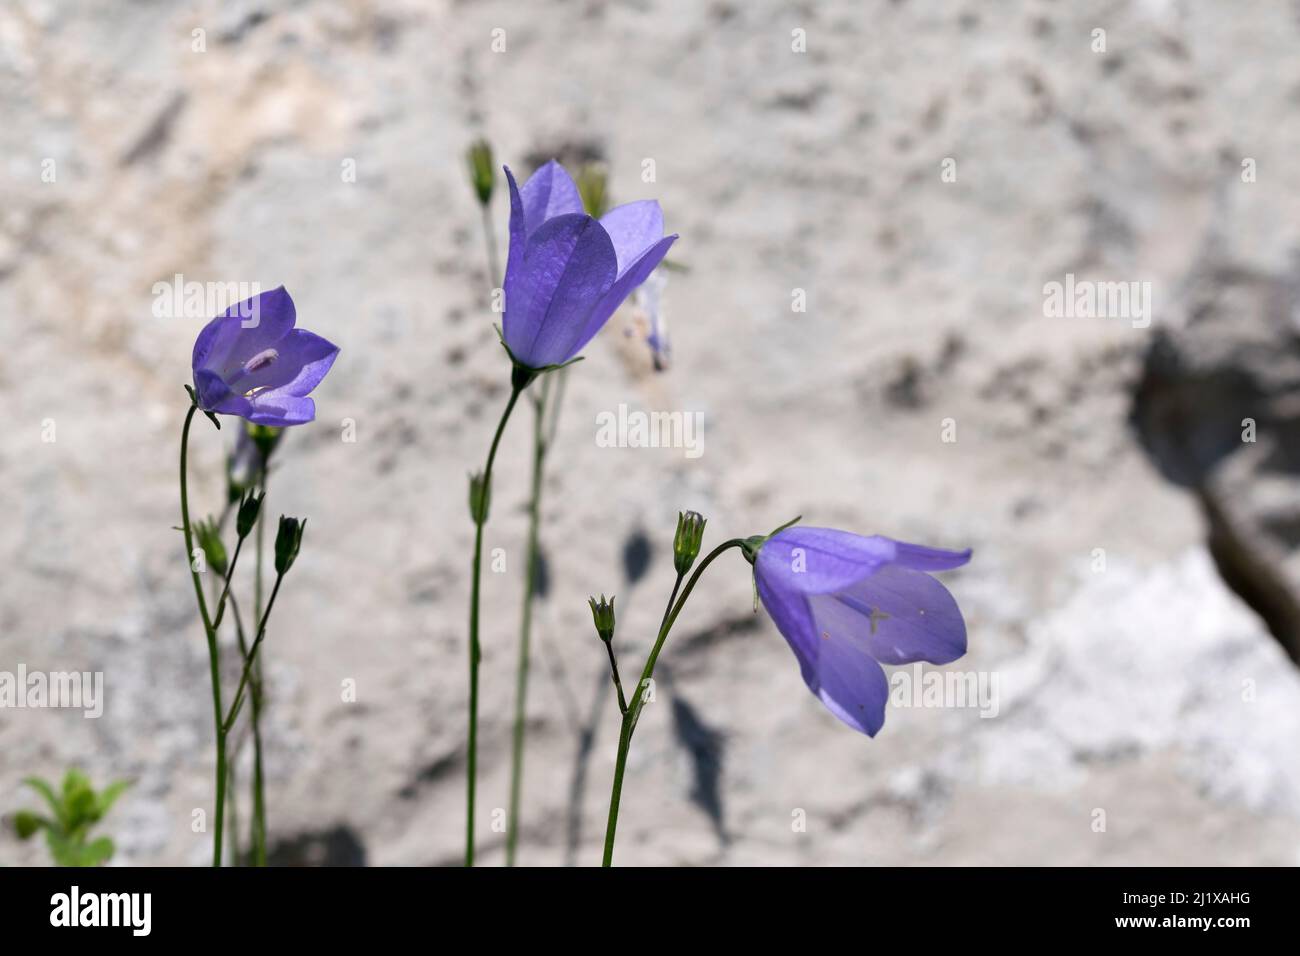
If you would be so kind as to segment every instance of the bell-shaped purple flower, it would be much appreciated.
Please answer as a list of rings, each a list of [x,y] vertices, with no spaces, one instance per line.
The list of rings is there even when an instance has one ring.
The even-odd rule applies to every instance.
[[[309,394],[329,371],[339,351],[336,346],[316,334],[295,328],[296,312],[292,299],[282,286],[237,304],[209,322],[199,334],[194,346],[192,361],[196,400],[205,412],[240,416],[255,424],[282,427],[307,423],[315,418],[315,405]]]
[[[757,594],[797,657],[806,685],[837,718],[872,737],[882,728],[890,688],[881,664],[899,665],[922,661],[943,665],[959,658],[967,651],[965,622],[953,597],[929,572],[956,568],[970,561],[971,551],[949,551],[908,544],[880,536],[865,537],[838,530],[795,526],[779,531],[763,543],[753,563]]]
[[[535,370],[565,363],[578,354],[626,298],[663,259],[677,235],[664,236],[662,213],[656,201],[631,202],[608,211],[599,221],[585,214],[577,186],[557,162],[546,163],[519,189],[509,169],[505,169],[511,198],[510,237],[505,283],[504,341],[515,362]]]

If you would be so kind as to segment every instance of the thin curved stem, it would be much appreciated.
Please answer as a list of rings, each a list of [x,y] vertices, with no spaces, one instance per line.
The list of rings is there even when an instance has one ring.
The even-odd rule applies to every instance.
[[[540,514],[545,459],[550,443],[546,433],[546,418],[551,398],[551,377],[547,376],[543,381],[534,409],[533,462],[526,558],[525,586],[519,636],[509,802],[506,841],[506,867],[513,867],[516,859],[521,808],[524,747],[526,732],[526,704],[530,667],[530,650],[533,610],[539,559]]]
[[[667,621],[675,602],[685,576],[686,575],[678,573],[668,600],[660,626],[662,628]]]
[[[253,779],[253,808],[250,837],[254,865],[261,868],[267,866],[265,780],[263,769],[263,741],[261,731],[261,715],[263,703],[262,667],[260,657],[254,664],[250,693],[251,699],[251,720],[254,754]],[[257,557],[255,595],[256,599],[255,620],[260,619],[262,598],[262,580],[265,513],[259,509],[257,528]],[[267,492],[268,462],[263,460],[259,478],[260,488],[264,500]],[[249,657],[245,647],[244,658]]]
[[[192,404],[186,416],[182,432],[179,466],[181,515],[186,551],[186,562],[189,567],[208,646],[212,689],[217,750],[213,856],[213,867],[222,866],[222,850],[226,787],[226,734],[222,719],[219,651],[214,627],[210,616],[198,573],[193,566],[193,536],[188,503],[187,454],[190,429],[198,404]]]
[[[610,803],[602,866],[611,867],[623,782],[631,740],[641,711],[644,705],[647,682],[652,678],[655,666],[671,629],[702,574],[714,560],[729,549],[744,546],[745,539],[734,538],[720,544],[702,560],[690,578],[677,601],[666,614],[655,643],[648,657],[621,726]]]
[[[474,516],[475,534],[470,609],[470,654],[469,721],[467,743],[467,809],[465,866],[474,866],[474,828],[477,749],[478,680],[481,651],[479,639],[479,618],[483,529],[488,508],[485,504],[480,513]],[[482,476],[483,494],[490,497],[492,468],[501,438],[510,415],[525,386],[512,385],[511,394],[496,429],[489,451]]]
[[[238,757],[241,747],[241,742],[237,741],[228,757],[227,776],[227,800],[226,811],[229,819],[228,824],[229,839],[226,843],[226,849],[234,866],[241,866],[241,856],[239,843],[238,782],[237,775]]]
[[[283,574],[277,574],[266,608],[259,623],[258,631],[245,659],[240,680],[232,704],[223,724],[224,732],[228,733],[238,715],[244,699],[244,692],[250,679],[258,651],[265,637],[267,624],[283,579]]]
[[[625,715],[627,711],[627,704],[617,664],[617,659],[612,647],[612,640],[603,641],[606,647],[610,664],[612,681],[616,689],[617,699],[621,715]]]
[[[218,631],[224,617],[225,608],[230,595],[230,586],[242,548],[243,538],[238,538],[231,561],[224,579],[223,589],[218,600],[214,619],[211,626]]]
[[[251,734],[254,747],[252,793],[253,807],[249,827],[250,856],[253,867],[266,867],[266,832],[264,786],[264,777],[262,765],[262,742],[260,730],[260,712],[262,705],[262,686],[260,657],[255,663],[250,676],[249,693],[251,712]],[[248,661],[250,648],[237,601],[232,593],[229,599],[242,659]],[[234,818],[232,813],[232,846],[237,847],[237,832],[233,825]],[[233,781],[234,760],[228,761],[228,771]],[[230,798],[233,804],[235,789],[232,782]]]

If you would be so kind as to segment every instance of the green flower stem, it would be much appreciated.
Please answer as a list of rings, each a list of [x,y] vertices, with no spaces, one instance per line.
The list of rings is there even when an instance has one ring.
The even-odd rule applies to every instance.
[[[263,742],[260,727],[261,714],[263,705],[263,685],[260,658],[254,665],[251,690],[252,706],[251,718],[254,750],[253,797],[253,810],[251,824],[251,838],[254,866],[266,867],[266,840],[265,781],[263,769]],[[257,613],[260,618],[262,594],[262,579],[265,512],[259,509],[257,528],[257,557],[255,591]],[[267,467],[264,459],[260,477],[260,487],[264,502],[267,489]]]
[[[194,415],[198,410],[197,404],[192,404],[185,418],[181,440],[179,467],[181,518],[186,550],[186,562],[189,567],[208,646],[213,700],[216,741],[216,769],[213,859],[213,867],[222,866],[222,848],[226,787],[226,733],[222,718],[222,707],[219,652],[215,628],[212,623],[198,573],[193,569],[193,535],[189,511],[187,473],[187,454],[190,429]]]
[[[678,573],[661,621],[661,629],[667,621],[677,597],[683,581],[685,578],[685,574]]]
[[[612,647],[612,640],[605,642],[610,662],[612,679],[616,689],[620,713],[625,716],[628,709],[617,665],[616,656]],[[685,579],[685,575],[680,573],[677,576],[664,611],[660,626],[661,631],[666,624],[673,607],[682,584]]]
[[[627,711],[627,705],[617,665],[616,656],[612,647],[612,640],[603,642],[606,647],[610,663],[612,680],[615,686],[621,715],[626,715]]]
[[[486,521],[486,513],[473,516],[475,527],[475,540],[473,560],[469,626],[470,636],[469,644],[470,654],[469,719],[467,741],[467,810],[465,866],[474,866],[474,830],[477,742],[478,680],[481,651],[479,636],[479,619],[483,528]],[[495,432],[486,461],[482,478],[484,494],[490,496],[492,467],[507,421],[526,385],[512,385],[511,393]]]
[[[215,616],[212,625],[214,630],[218,630],[223,619],[225,607],[230,594],[230,586],[242,547],[243,538],[238,538],[233,555],[225,576],[223,588],[218,601]]]
[[[262,741],[260,731],[260,714],[262,703],[262,689],[259,658],[252,671],[249,693],[252,710],[251,726],[254,749],[254,772],[252,785],[253,807],[249,836],[253,866],[266,867],[266,834],[264,788],[264,777],[262,767]],[[230,601],[242,658],[248,660],[250,651],[238,606],[232,593]],[[236,832],[232,827],[232,836]]]
[[[239,843],[238,784],[237,775],[238,755],[242,745],[237,742],[228,762],[227,771],[227,810],[230,838],[226,846],[226,850],[234,866],[239,866],[241,857]]]
[[[671,629],[703,572],[716,558],[731,548],[743,547],[745,539],[731,539],[718,546],[702,560],[687,583],[680,597],[666,614],[653,647],[644,667],[632,700],[622,719],[610,803],[602,866],[611,867],[623,781],[632,737],[644,703],[646,683],[652,678],[657,661]]]
[[[263,767],[263,746],[260,724],[262,704],[262,685],[259,660],[255,667],[251,692],[252,724],[254,751],[253,797],[254,802],[251,826],[251,839],[254,865],[260,867],[267,866],[265,786]]]
[[[245,690],[248,684],[258,651],[265,637],[267,624],[283,579],[283,574],[277,574],[266,608],[259,623],[258,632],[246,656],[240,680],[230,709],[223,724],[224,732],[228,733],[234,722],[242,705]]]
[[[525,587],[519,637],[509,802],[506,842],[506,867],[515,865],[519,829],[526,722],[526,700],[529,675],[530,643],[536,580],[538,570],[540,510],[545,457],[549,447],[545,426],[550,396],[551,376],[543,378],[539,397],[534,404],[533,462],[526,558]]]
[[[264,525],[265,509],[259,509],[257,529],[255,577],[254,586],[254,620],[260,620],[263,606],[263,585]],[[265,473],[262,477],[262,490],[265,494]]]

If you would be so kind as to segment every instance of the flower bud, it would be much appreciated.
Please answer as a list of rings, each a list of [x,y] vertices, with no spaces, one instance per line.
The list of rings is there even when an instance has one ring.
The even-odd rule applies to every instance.
[[[589,605],[592,611],[594,623],[598,634],[601,640],[607,643],[611,641],[614,635],[615,625],[614,598],[605,599],[603,593],[598,602],[594,597],[589,598]]]
[[[282,515],[279,520],[279,525],[275,545],[275,568],[278,575],[286,574],[294,562],[298,554],[305,525],[305,519],[301,521],[295,518],[286,517]]]
[[[228,457],[226,470],[228,503],[233,504],[241,499],[244,492],[255,487],[262,477],[263,461],[262,451],[254,441],[250,429],[258,426],[247,425],[239,430],[234,449]]]
[[[604,165],[599,163],[587,163],[579,171],[576,183],[586,213],[593,218],[600,219],[608,209],[608,174]]]
[[[472,144],[467,152],[467,157],[472,185],[481,204],[487,207],[493,191],[495,180],[495,170],[491,145],[484,139],[480,138]]]
[[[487,520],[490,506],[490,488],[481,472],[472,474],[469,481],[469,508],[472,520],[478,525],[484,524]]]
[[[227,564],[227,553],[221,540],[217,524],[210,518],[205,521],[198,522],[194,528],[194,533],[197,540],[204,553],[207,565],[219,575],[225,575]]]
[[[246,495],[241,498],[236,523],[237,535],[241,540],[248,536],[256,524],[265,493],[253,495]]]
[[[246,426],[248,433],[254,444],[261,453],[261,467],[264,471],[272,454],[283,436],[284,429],[280,427],[264,425],[248,424]]]
[[[685,575],[693,565],[701,549],[706,519],[697,512],[689,511],[680,514],[674,539],[674,563],[678,575]]]

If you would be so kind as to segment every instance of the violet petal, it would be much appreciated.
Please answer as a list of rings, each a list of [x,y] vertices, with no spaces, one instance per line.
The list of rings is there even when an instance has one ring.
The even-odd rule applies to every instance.
[[[578,188],[567,172],[557,161],[552,160],[541,167],[527,180],[520,191],[526,235],[531,236],[547,221],[561,215],[584,213],[584,208]]]
[[[570,355],[577,354],[600,330],[631,292],[644,281],[662,260],[677,237],[673,235],[661,239],[648,250],[623,273],[617,277],[600,298],[588,316],[581,332],[571,346]]]
[[[296,311],[293,301],[282,285],[231,306],[226,312],[210,321],[196,338],[192,356],[192,367],[212,369],[222,374],[241,365],[251,357],[271,347],[293,329],[296,321]]]
[[[955,600],[944,585],[928,574],[890,565],[841,592],[809,596],[808,601],[818,628],[850,636],[879,662],[894,665],[923,661],[945,665],[966,653],[967,639],[965,623]]]
[[[893,559],[897,548],[892,540],[879,536],[862,536],[839,530],[796,525],[783,530],[766,541],[759,552],[757,561],[760,566],[771,567],[780,574],[787,585],[807,594],[832,592],[843,589],[869,575]]]
[[[927,547],[894,540],[896,551],[894,563],[902,567],[918,571],[925,571],[929,572],[954,569],[968,563],[972,555],[972,550],[955,551]]]
[[[599,221],[609,234],[617,256],[619,276],[623,275],[642,255],[663,238],[663,215],[658,202],[650,200],[627,203],[611,209]]]
[[[315,419],[315,407],[312,398],[291,395],[278,391],[257,392],[249,401],[252,409],[244,416],[254,424],[283,427],[307,423]]]
[[[617,260],[609,237],[597,221],[579,213],[551,218],[530,237],[517,269],[508,270],[505,289],[506,309],[502,328],[506,344],[519,362],[535,368],[561,363],[573,357],[580,345],[575,345],[583,331],[592,306],[614,280]]]
[[[283,390],[292,395],[301,396],[309,394],[328,372],[339,352],[339,348],[320,336],[306,330],[294,329],[272,347],[255,356],[252,361],[260,364],[248,372],[241,371],[226,378],[227,385],[244,394],[256,389]]]
[[[804,673],[805,681],[810,689],[835,716],[852,728],[873,737],[883,727],[889,694],[888,680],[880,664],[851,640],[832,635],[822,638],[818,656],[812,670]]]

